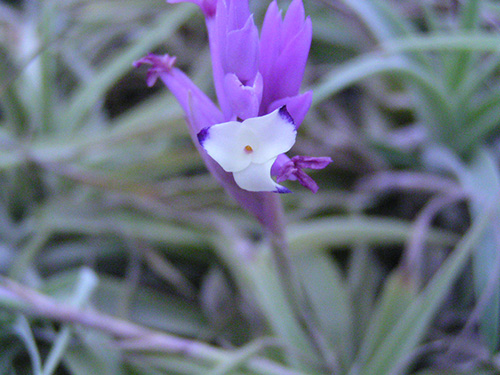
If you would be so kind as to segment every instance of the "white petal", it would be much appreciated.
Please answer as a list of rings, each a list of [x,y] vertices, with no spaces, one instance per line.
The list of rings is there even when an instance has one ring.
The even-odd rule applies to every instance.
[[[251,162],[252,158],[249,152],[245,152],[245,147],[255,136],[247,130],[242,128],[242,123],[234,121],[214,125],[204,130],[197,135],[201,145],[214,160],[221,165],[224,170],[228,172],[233,172],[245,169]]]
[[[243,128],[249,130],[255,134],[256,138],[254,150],[252,154],[252,162],[259,163],[263,163],[279,155],[288,151],[294,145],[296,137],[296,129],[292,119],[286,110],[286,107],[282,107],[269,114],[264,116],[247,119],[242,124]]]
[[[275,158],[263,164],[252,163],[245,169],[241,171],[233,173],[233,176],[238,186],[245,190],[259,192],[267,191],[272,192],[287,193],[291,192],[288,189],[276,183],[271,177],[271,167],[275,160]]]

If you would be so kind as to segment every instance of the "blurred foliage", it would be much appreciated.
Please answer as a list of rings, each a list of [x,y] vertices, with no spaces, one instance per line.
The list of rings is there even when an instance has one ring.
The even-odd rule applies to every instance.
[[[27,0],[0,2],[0,340],[0,374],[248,374],[277,375],[494,374],[499,373],[500,315],[499,162],[500,96],[500,6],[496,1],[308,0],[304,3],[314,25],[313,44],[304,86],[314,90],[314,101],[293,151],[298,154],[331,156],[335,163],[314,175],[321,188],[315,195],[295,187],[295,193],[284,197],[290,252],[302,289],[303,306],[291,304],[272,257],[270,247],[256,223],[230,200],[205,169],[190,140],[180,107],[163,87],[146,88],[144,69],[132,70],[132,62],[153,50],[177,56],[177,64],[207,93],[213,92],[203,16],[192,4],[169,5],[160,0]],[[257,23],[261,21],[268,1],[251,1]]]

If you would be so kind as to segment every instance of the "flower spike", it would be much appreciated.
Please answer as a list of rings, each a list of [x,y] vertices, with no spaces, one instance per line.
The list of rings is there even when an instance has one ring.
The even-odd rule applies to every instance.
[[[171,3],[188,2],[198,5],[205,17],[211,56],[213,78],[217,105],[179,69],[175,65],[175,57],[167,55],[161,56],[150,54],[134,63],[135,67],[146,64],[151,66],[145,79],[150,87],[159,79],[169,88],[184,110],[190,134],[208,169],[230,195],[245,209],[254,215],[266,229],[276,233],[282,230],[278,207],[278,197],[270,192],[284,193],[291,192],[279,184],[285,180],[297,181],[315,193],[319,187],[302,169],[323,169],[331,160],[327,158],[295,156],[290,159],[284,154],[294,145],[297,131],[312,103],[312,92],[299,93],[312,37],[311,19],[305,15],[302,0],[292,0],[284,18],[275,0],[271,0],[260,33],[249,9],[248,0],[166,0]]]

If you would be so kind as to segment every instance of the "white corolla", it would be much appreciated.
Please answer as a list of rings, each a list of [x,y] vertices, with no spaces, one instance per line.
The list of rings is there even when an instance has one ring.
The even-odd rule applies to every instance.
[[[267,115],[247,119],[241,122],[237,121],[231,121],[214,125],[203,129],[198,134],[199,143],[213,159],[227,172],[232,173],[235,181],[240,188],[253,192],[265,191],[283,193],[290,193],[288,189],[276,183],[271,177],[271,168],[279,155],[289,151],[296,141],[296,127],[293,120],[284,105],[278,109]]]

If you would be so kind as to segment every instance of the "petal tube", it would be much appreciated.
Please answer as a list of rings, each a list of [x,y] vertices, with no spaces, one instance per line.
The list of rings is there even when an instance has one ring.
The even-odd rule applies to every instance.
[[[220,111],[207,95],[194,84],[187,75],[177,68],[173,66],[175,62],[175,58],[168,55],[161,56],[153,54],[149,55],[135,62],[134,66],[138,67],[144,64],[152,65],[148,73],[148,84],[153,84],[157,78],[160,78],[173,94],[183,109],[187,116],[195,118],[198,121],[190,121],[190,133],[195,135],[202,129],[209,126],[223,121],[223,117]]]
[[[282,23],[281,14],[276,1],[272,1],[267,9],[261,31],[260,46],[260,55],[259,70],[263,77],[265,90],[264,88],[260,114],[265,114],[268,107],[271,102],[277,99],[276,95],[278,87],[277,78],[274,73],[274,69],[276,61],[279,57],[281,45],[281,25]]]
[[[204,121],[192,124],[194,133],[195,134],[205,127],[222,121],[222,114],[212,101],[181,71],[175,67],[169,72],[165,72],[160,74],[160,77],[179,102],[186,114],[195,113],[197,118],[203,117]]]
[[[263,164],[251,163],[247,168],[241,171],[233,173],[235,181],[241,188],[249,191],[262,192],[268,191],[270,192],[287,193],[291,192],[288,189],[274,182],[271,177],[271,167],[275,160],[276,159],[272,159]]]
[[[242,28],[248,20],[249,17],[251,16],[249,8],[249,0],[222,0],[227,4],[228,10],[228,31]]]
[[[254,84],[250,86],[243,85],[236,75],[231,73],[225,75],[224,83],[225,93],[234,115],[240,119],[244,120],[258,115],[259,107],[262,95],[263,82],[260,73],[257,73]]]
[[[271,103],[286,97],[292,97],[298,95],[303,76],[312,38],[312,26],[310,18],[305,18],[302,0],[293,0],[282,21],[280,12],[275,1],[269,5],[262,28],[260,46],[260,71],[264,79],[264,91],[259,114],[265,114]]]
[[[291,39],[284,41],[284,45],[280,55],[275,64],[275,73],[278,79],[279,98],[290,96],[294,96],[298,94],[303,77],[312,39],[312,26],[310,18],[307,18],[301,27]]]
[[[248,119],[243,122],[242,126],[253,132],[257,138],[254,151],[252,155],[252,162],[257,163],[263,163],[271,159],[275,159],[278,155],[288,151],[294,145],[296,137],[296,132],[295,125],[285,106],[284,106],[267,115]]]
[[[290,41],[295,35],[300,28],[299,25],[302,25],[305,19],[305,12],[302,0],[293,0],[288,8],[285,16],[283,22],[282,31],[281,35],[284,41]]]
[[[250,16],[243,28],[235,30],[229,31],[226,36],[224,65],[226,73],[234,73],[238,77],[240,81],[246,83],[253,80],[257,72],[259,57],[259,40],[258,31],[253,21],[253,17]]]
[[[261,31],[260,48],[261,56],[259,69],[265,78],[270,75],[274,64],[272,63],[278,58],[281,45],[281,23],[282,25],[281,13],[276,2],[277,1],[272,1],[268,7],[265,16]]]

